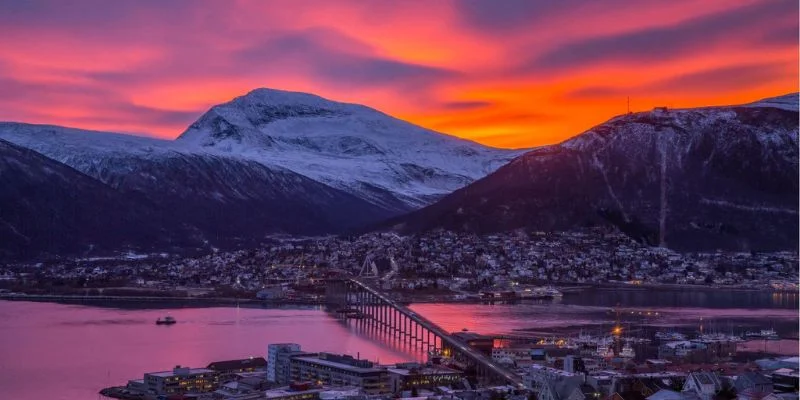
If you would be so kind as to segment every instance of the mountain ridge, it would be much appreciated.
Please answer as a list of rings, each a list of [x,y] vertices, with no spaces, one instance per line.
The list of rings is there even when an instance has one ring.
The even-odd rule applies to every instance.
[[[732,249],[736,250],[797,248],[797,98],[795,94],[743,105],[672,110],[659,109],[615,117],[559,144],[535,149],[513,160],[505,166],[430,206],[390,221],[382,226],[407,233],[438,229],[486,233],[521,228],[541,230],[562,230],[590,225],[611,225],[648,244],[667,246],[682,250]],[[786,98],[794,100],[794,107],[786,107]]]
[[[561,143],[526,151],[498,151],[421,128],[364,106],[333,102],[320,97],[263,89],[231,106],[222,103],[200,117],[183,140],[167,140],[46,125],[0,122],[0,140],[7,140],[5,169],[19,171],[19,148],[38,154],[25,164],[30,171],[57,169],[71,172],[88,201],[68,200],[79,213],[92,208],[92,199],[108,198],[111,204],[140,213],[139,221],[125,211],[118,216],[132,225],[118,228],[130,236],[109,234],[122,249],[201,248],[252,245],[272,233],[311,235],[348,232],[360,226],[391,226],[406,233],[439,228],[483,232],[519,228],[566,229],[586,225],[611,225],[648,244],[692,250],[691,241],[703,242],[699,249],[785,248],[797,234],[797,93],[741,105],[670,110],[663,109],[618,116]],[[42,246],[39,251],[62,250],[73,253],[113,247],[70,222],[64,224],[75,233],[76,240]],[[40,175],[19,173],[17,178],[2,175],[8,193],[54,193],[37,187],[44,181]],[[42,226],[57,219],[54,198],[35,199],[50,214],[27,213],[30,223]],[[7,215],[1,233],[18,246],[21,220],[10,224]],[[297,163],[303,172],[345,173],[348,182],[333,182],[297,172]],[[217,138],[213,136],[213,121],[222,115],[232,131]],[[32,199],[3,197],[0,208],[19,209]],[[302,104],[294,108],[264,106],[274,96]],[[69,179],[55,180],[52,187],[67,193]],[[94,231],[105,232],[113,226],[94,221]],[[138,229],[162,233],[163,241]],[[397,216],[426,204],[432,205],[401,216]],[[481,179],[482,171],[495,171]],[[494,170],[506,158],[511,161]],[[13,249],[0,247],[8,255]],[[25,254],[37,251],[32,245]]]
[[[56,256],[94,252],[122,251],[126,249],[147,250],[164,250],[196,248],[203,245],[197,234],[191,227],[182,226],[168,214],[150,204],[134,199],[83,173],[31,150],[0,139],[0,180],[3,184],[3,189],[0,193],[0,258],[21,258],[48,255]],[[163,221],[173,225],[168,230],[154,221]]]
[[[371,146],[371,137],[391,133],[401,142],[406,134],[417,137],[422,131],[434,147],[428,153],[436,153],[438,142],[461,141],[397,120],[364,106],[332,102],[314,95],[279,92],[265,89],[253,91],[259,101],[277,96],[282,105],[269,109],[260,108],[247,115],[262,125],[285,120],[305,126],[304,118],[315,118],[322,114],[329,119],[312,121],[311,127],[280,132],[272,138],[257,131],[252,121],[242,119],[239,110],[225,110],[224,105],[216,106],[198,120],[204,126],[203,121],[229,114],[231,132],[219,136],[227,141],[218,146],[204,146],[187,139],[171,140],[47,125],[0,122],[0,138],[37,153],[48,160],[39,163],[57,163],[98,181],[105,186],[92,186],[99,192],[109,189],[154,208],[147,215],[169,215],[163,220],[186,227],[201,246],[222,247],[252,245],[270,234],[316,235],[346,232],[359,226],[374,223],[436,200],[450,187],[460,187],[477,178],[474,168],[471,176],[440,170],[434,161],[446,164],[451,160],[479,155],[480,149],[443,160],[410,160],[394,156],[391,160],[383,159],[394,152],[383,143]],[[345,185],[332,185],[317,176],[297,172],[296,164],[302,162],[330,175],[346,175],[351,179]],[[266,154],[231,151],[221,147],[243,142],[258,149],[277,148],[277,153]],[[349,134],[351,120],[335,120],[344,116],[365,111],[372,117],[365,126],[356,115],[356,135]],[[360,179],[363,159],[368,159],[379,179]],[[153,248],[142,240],[132,240],[131,247]],[[331,123],[340,128],[332,138],[326,128]],[[321,113],[305,106],[309,103],[327,107]],[[165,225],[143,223],[154,230],[170,229]],[[404,186],[424,189],[410,194],[404,193]],[[404,128],[386,130],[381,127],[387,124]],[[19,180],[13,184],[22,187],[30,183]],[[236,139],[235,133],[253,131]],[[72,246],[70,251],[86,251]],[[13,203],[7,198],[4,207]],[[501,150],[495,150],[503,154],[514,154]],[[276,161],[275,154],[284,156]],[[302,151],[287,154],[292,149]]]
[[[417,208],[492,171],[523,151],[496,149],[420,127],[363,105],[337,102],[314,95],[270,89],[256,89],[229,102],[214,106],[175,140],[188,142],[205,149],[234,154],[262,162],[279,164],[301,174],[360,196],[379,205],[402,212]]]

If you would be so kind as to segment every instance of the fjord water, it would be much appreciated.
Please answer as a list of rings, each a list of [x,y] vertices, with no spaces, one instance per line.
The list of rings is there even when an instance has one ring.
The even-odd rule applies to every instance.
[[[212,361],[265,355],[267,343],[297,342],[306,350],[345,353],[384,363],[424,358],[421,352],[407,347],[385,334],[356,325],[347,325],[333,318],[321,308],[240,308],[124,309],[42,303],[1,301],[0,306],[0,398],[73,400],[94,399],[102,387],[125,384],[128,379],[141,379],[143,373],[170,369],[178,364],[201,368]],[[593,291],[566,296],[559,302],[527,302],[520,304],[413,304],[411,308],[449,330],[458,331],[464,328],[482,333],[518,334],[574,327],[602,330],[617,317],[610,307],[620,304],[623,313],[660,313],[647,319],[648,324],[667,327],[680,326],[690,328],[701,323],[709,330],[774,328],[783,336],[797,337],[797,294],[776,294],[757,292],[636,291]],[[797,353],[797,340],[772,342],[768,351]],[[167,315],[175,317],[179,322],[172,326],[156,326],[154,320]]]

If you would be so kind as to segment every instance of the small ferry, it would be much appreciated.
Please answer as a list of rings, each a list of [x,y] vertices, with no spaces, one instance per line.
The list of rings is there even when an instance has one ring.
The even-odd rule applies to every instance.
[[[157,319],[156,324],[159,325],[171,325],[176,323],[177,322],[174,318],[170,316],[165,316],[167,317]]]

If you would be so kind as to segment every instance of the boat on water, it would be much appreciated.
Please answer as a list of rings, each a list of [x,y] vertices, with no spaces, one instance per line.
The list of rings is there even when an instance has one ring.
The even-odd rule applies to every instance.
[[[602,345],[598,346],[596,353],[597,356],[601,358],[607,358],[605,359],[613,358],[615,355],[613,347],[614,346],[610,344],[608,345]]]
[[[625,359],[632,359],[636,357],[635,351],[628,341],[622,348],[622,349],[619,356]]]
[[[559,298],[563,297],[563,293],[554,287],[550,286],[527,288],[519,292],[519,296],[523,298],[538,299],[552,299]]]
[[[755,339],[776,340],[780,340],[780,337],[774,329],[763,329],[758,332],[746,332],[745,336],[749,339]]]
[[[686,340],[686,335],[682,334],[678,332],[668,332],[660,331],[655,333],[655,337],[657,340],[664,341],[682,341]]]
[[[716,333],[710,333],[706,334],[701,334],[697,336],[697,340],[711,342],[740,342],[744,340],[740,337],[732,334]]]
[[[170,316],[165,316],[167,317],[157,319],[156,324],[159,325],[171,325],[176,323],[177,322],[174,318]]]

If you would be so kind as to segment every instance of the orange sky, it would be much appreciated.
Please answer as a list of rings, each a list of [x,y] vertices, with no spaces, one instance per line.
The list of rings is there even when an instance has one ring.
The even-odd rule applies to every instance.
[[[189,0],[118,2],[101,0],[55,1],[0,2],[0,120],[46,123],[173,138],[210,107],[261,86],[314,93],[336,100],[361,103],[432,129],[500,147],[526,147],[559,142],[626,110],[626,97],[630,96],[632,110],[645,110],[657,105],[680,107],[742,103],[798,90],[798,6],[796,0],[686,0],[681,2],[610,0],[596,2],[580,1],[485,0],[376,2],[360,1],[257,1]]]

